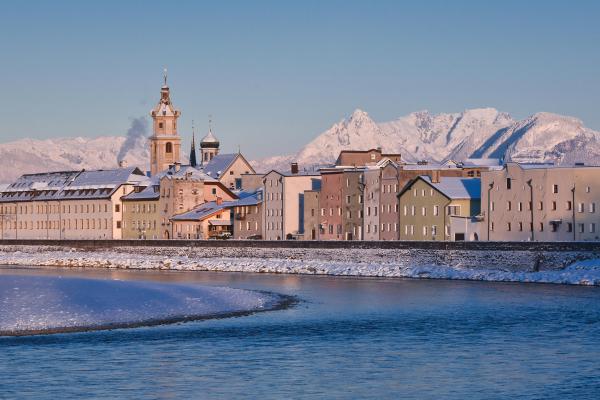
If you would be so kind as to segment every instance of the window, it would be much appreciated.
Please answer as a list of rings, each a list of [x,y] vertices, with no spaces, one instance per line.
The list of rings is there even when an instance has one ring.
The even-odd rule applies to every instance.
[[[511,211],[512,205],[511,201],[507,201],[507,211]]]
[[[583,213],[584,211],[584,203],[579,203],[578,206],[578,211],[579,213]]]
[[[512,229],[511,222],[507,222],[507,231],[511,231]]]
[[[415,207],[413,204],[411,207],[411,215],[414,216],[415,216]]]
[[[490,205],[491,211],[493,211],[495,210],[495,202],[491,202],[491,207]]]
[[[556,184],[554,184],[552,190],[553,193],[556,194],[558,193],[558,185]]]
[[[523,211],[522,202],[518,202],[518,211],[521,212]]]
[[[159,129],[162,129],[164,125],[163,126],[163,122],[159,122],[158,127],[159,125]]]
[[[165,152],[170,154],[171,153],[173,152],[172,144],[171,142],[167,142],[165,146]]]
[[[579,233],[584,233],[584,225],[583,223],[579,223],[578,226]]]
[[[552,201],[551,203],[551,207],[554,212],[557,208],[557,204],[556,201]]]
[[[448,215],[452,216],[453,215],[457,216],[460,215],[461,207],[459,206],[449,206],[447,207]]]
[[[523,231],[523,223],[521,222],[518,223],[519,229],[519,231]]]
[[[439,214],[439,207],[438,205],[434,205],[433,208],[433,214],[434,216],[438,216]]]
[[[557,228],[558,224],[554,223],[550,223],[551,231],[552,232],[556,232],[557,230]]]
[[[121,229],[121,221],[117,221],[116,224],[117,229]]]
[[[542,232],[544,231],[544,224],[541,222],[539,225],[539,231]]]
[[[567,223],[567,232],[571,232],[573,231],[573,227],[572,223],[568,222],[570,223]]]
[[[586,193],[590,193],[591,189],[590,186],[587,186],[586,189]]]
[[[436,236],[437,232],[437,226],[435,225],[434,224],[431,228],[431,234],[432,236]]]
[[[593,202],[589,204],[589,212],[591,213],[595,213],[595,208],[596,210],[595,203]]]
[[[506,178],[506,189],[509,190],[511,189],[511,178]]]
[[[492,222],[494,221],[490,222],[490,231],[494,231],[494,222]]]
[[[572,203],[571,201],[567,201],[566,204],[566,210],[571,210],[572,208]]]
[[[423,236],[427,236],[428,232],[428,228],[427,226],[423,226]]]
[[[543,203],[541,200],[538,204],[538,210],[543,210]]]
[[[589,232],[591,233],[595,233],[595,223],[590,223],[589,226]]]
[[[427,211],[426,207],[422,207],[422,216],[426,216],[427,215]]]
[[[214,196],[215,195],[217,194],[217,190],[216,188],[212,188],[211,192]]]
[[[346,203],[349,204],[350,204],[351,200],[351,196],[348,195],[346,198]]]
[[[403,215],[406,216],[408,215],[408,208],[405,204],[403,207]]]
[[[116,213],[120,212],[120,206],[121,205],[117,204],[115,206],[115,212],[118,212]]]

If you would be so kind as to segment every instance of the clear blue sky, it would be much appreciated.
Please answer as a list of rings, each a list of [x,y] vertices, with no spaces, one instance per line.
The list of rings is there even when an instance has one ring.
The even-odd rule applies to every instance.
[[[492,106],[521,118],[542,110],[580,117],[590,128],[600,129],[600,2],[588,1],[418,1],[410,2],[390,1],[253,1],[177,2],[163,1],[30,2],[16,1],[3,3],[0,14],[0,72],[2,87],[0,98],[0,143],[24,137],[124,135],[132,118],[147,114],[158,99],[163,67],[167,65],[174,104],[183,112],[179,126],[186,141],[189,137],[192,118],[203,135],[208,114],[214,114],[214,129],[225,150],[236,150],[238,145],[251,158],[294,151],[358,107],[368,111],[376,121],[389,120],[416,110],[428,109],[432,112],[458,112],[467,108]]]

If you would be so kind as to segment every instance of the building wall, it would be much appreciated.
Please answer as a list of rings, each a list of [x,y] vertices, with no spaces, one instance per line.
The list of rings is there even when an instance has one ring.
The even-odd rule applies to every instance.
[[[473,201],[466,199],[451,200],[422,180],[416,180],[400,196],[400,240],[450,240],[454,237],[451,228],[450,213],[448,207],[459,207],[459,211],[455,215],[466,217],[471,216],[473,211],[478,209],[479,201]]]
[[[399,178],[398,168],[393,164],[387,164],[382,170],[380,201],[379,217],[380,221],[379,228],[379,235],[381,240],[399,240],[399,212],[398,194],[401,189]]]
[[[205,202],[205,186],[203,181],[194,179],[163,177],[160,181],[160,195],[158,208],[160,216],[161,236],[162,239],[169,239],[174,237],[173,227],[170,218],[175,215],[189,211],[196,206]]]
[[[343,240],[362,240],[363,236],[363,226],[364,220],[363,213],[364,201],[363,196],[364,170],[344,170],[342,177],[342,214]]]
[[[235,160],[231,166],[223,173],[219,180],[224,186],[232,190],[236,189],[240,189],[242,187],[236,187],[236,179],[242,179],[242,174],[247,174],[254,173],[254,170],[251,166],[243,157],[239,156]],[[241,186],[241,180],[239,186]]]
[[[123,200],[123,239],[161,239],[161,218],[159,210],[159,199],[151,200]]]
[[[401,154],[383,154],[379,149],[372,149],[367,151],[342,151],[336,161],[336,165],[341,166],[355,166],[359,167],[361,166],[372,165],[380,161],[384,157],[396,162],[401,162]]]
[[[262,222],[263,204],[259,203],[256,205],[234,207],[234,213],[233,236],[236,239],[246,239],[249,237],[260,235],[262,238]]]
[[[177,221],[179,220],[172,221],[173,227],[173,239],[210,239],[215,237],[216,232],[225,231],[232,232],[232,225],[215,227],[216,231],[212,231],[210,221],[231,221],[231,214],[232,210],[229,208],[225,208],[210,216],[202,220],[198,221],[193,220],[187,221]]]
[[[365,171],[364,207],[363,211],[364,219],[364,240],[379,240],[379,213],[381,180],[381,168],[370,168]]]
[[[313,190],[308,190],[304,192],[304,233],[303,240],[320,240],[320,231],[319,222],[320,218],[319,195],[319,191]]]
[[[289,176],[285,176],[283,180],[283,215],[284,237],[291,235],[303,234],[304,230],[304,191],[315,189],[316,181],[320,181],[320,176],[306,175],[293,175]]]
[[[122,239],[122,204],[121,197],[127,194],[133,189],[133,185],[121,185],[110,198],[96,199],[33,201],[14,203],[0,203],[0,220],[3,221],[0,226],[0,237],[8,239]]]
[[[263,216],[264,219],[262,231],[264,232],[264,238],[267,240],[281,240],[285,238],[283,231],[283,176],[275,171],[273,171],[264,176],[264,184],[263,188],[264,196],[263,205],[264,203]]]
[[[263,174],[258,174],[252,173],[250,174],[242,174],[241,178],[242,180],[242,190],[248,191],[252,191],[257,189],[263,186]]]
[[[485,217],[483,239],[495,240],[574,241],[599,240],[600,216],[598,208],[600,204],[600,167],[539,168],[525,169],[514,163],[509,163],[503,170],[482,172],[482,212]],[[527,182],[531,180],[531,188]],[[507,187],[510,178],[510,188]]]
[[[321,191],[319,200],[320,206],[320,225],[323,227],[320,235],[321,240],[343,240],[342,217],[342,178],[343,172],[341,171],[322,173],[321,180]]]

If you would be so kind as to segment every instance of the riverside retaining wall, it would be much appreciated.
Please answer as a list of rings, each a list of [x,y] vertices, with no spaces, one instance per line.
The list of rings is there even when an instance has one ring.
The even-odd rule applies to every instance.
[[[190,260],[224,258],[232,259],[291,260],[295,262],[323,262],[371,265],[395,265],[399,267],[429,265],[482,269],[497,269],[507,271],[531,271],[560,269],[576,261],[600,257],[600,243],[594,242],[433,242],[386,241],[362,242],[338,241],[252,241],[142,240],[2,240],[0,244],[5,259],[12,252],[36,253],[41,258],[43,253],[54,254],[64,250],[80,254],[109,252],[129,255],[133,258],[140,257],[184,257]],[[0,265],[3,258],[0,254]]]

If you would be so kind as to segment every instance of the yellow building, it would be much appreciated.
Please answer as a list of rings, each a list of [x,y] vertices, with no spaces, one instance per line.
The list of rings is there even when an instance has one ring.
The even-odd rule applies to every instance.
[[[187,212],[207,202],[215,201],[219,198],[225,201],[235,200],[237,196],[230,190],[217,180],[212,178],[196,168],[175,164],[168,169],[156,175],[144,186],[136,187],[133,192],[123,197],[124,209],[124,239],[170,239],[176,237],[171,218],[175,215]]]
[[[23,175],[0,194],[0,238],[5,239],[121,239],[123,230],[122,221],[123,214],[121,197],[130,193],[134,187],[149,179],[137,168],[121,168],[116,170],[72,171]]]
[[[400,211],[399,223],[401,240],[477,240],[477,237],[466,237],[466,232],[452,232],[453,219],[474,217],[480,213],[480,178],[444,177],[434,176],[433,180],[428,176],[420,176],[412,181],[398,194]]]

